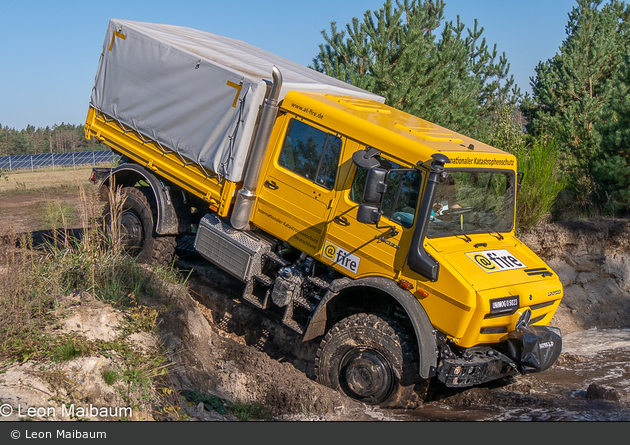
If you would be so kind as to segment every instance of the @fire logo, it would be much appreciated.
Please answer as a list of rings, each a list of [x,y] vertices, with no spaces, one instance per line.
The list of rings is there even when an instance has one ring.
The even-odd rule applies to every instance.
[[[502,271],[526,268],[527,266],[525,265],[508,251],[504,249],[497,249],[499,250],[482,251],[478,252],[466,253],[467,256],[487,273],[499,272]]]
[[[493,264],[493,262],[484,255],[482,254],[475,254],[473,258],[475,262],[483,268],[488,271],[497,269],[497,266]]]
[[[348,252],[326,240],[322,253],[324,257],[332,261],[342,267],[356,274],[360,263],[360,258],[352,253]]]
[[[337,251],[337,247],[333,244],[327,242],[324,251],[324,256],[331,260],[335,260],[336,253]]]

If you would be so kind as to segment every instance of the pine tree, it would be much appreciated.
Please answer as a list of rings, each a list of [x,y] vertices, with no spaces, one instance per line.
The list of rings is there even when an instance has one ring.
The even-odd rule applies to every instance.
[[[524,113],[531,120],[527,130],[534,135],[549,134],[560,144],[562,167],[569,175],[575,198],[586,198],[580,203],[584,208],[588,206],[596,188],[592,177],[595,161],[601,158],[605,128],[601,124],[604,116],[609,115],[609,108],[616,93],[612,80],[619,68],[622,57],[629,50],[627,30],[630,11],[622,1],[612,0],[602,6],[603,0],[577,0],[577,4],[570,13],[566,31],[567,37],[553,58],[539,64],[536,69],[536,77],[532,79],[532,97],[526,97],[523,106]]]
[[[626,158],[630,158],[630,54],[625,54],[611,82],[611,88],[612,94],[610,106],[599,128],[605,135],[605,144],[609,151],[620,155]]]
[[[435,123],[481,138],[488,138],[487,126],[480,125],[480,120],[489,120],[503,103],[515,103],[520,95],[512,76],[508,76],[509,66],[505,53],[499,56],[495,45],[491,51],[482,35],[483,31],[476,21],[472,30],[465,27],[458,17],[456,23],[443,21],[444,0],[408,1],[388,1],[376,12],[366,11],[361,21],[355,18],[341,31],[333,21],[329,33],[322,31],[325,43],[320,46],[320,52],[313,60],[312,68],[385,97],[387,104]],[[440,37],[436,38],[436,31],[443,26]]]
[[[613,216],[630,216],[630,55],[623,55],[621,63],[610,83],[610,88],[612,92],[610,105],[599,124],[599,130],[602,134],[602,147],[600,156],[594,160],[592,171],[597,196],[607,213]]]
[[[86,139],[83,125],[63,124],[43,128],[39,126],[36,130],[33,125],[27,125],[26,129],[18,130],[0,125],[0,156],[44,153],[48,152],[55,153],[98,150],[103,149],[102,143],[94,139],[88,140]]]

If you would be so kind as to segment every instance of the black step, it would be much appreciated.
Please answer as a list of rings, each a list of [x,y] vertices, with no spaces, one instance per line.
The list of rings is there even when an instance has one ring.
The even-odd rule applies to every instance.
[[[273,252],[268,252],[263,255],[263,259],[267,259],[271,261],[279,266],[284,267],[288,266],[290,263],[286,261]]]
[[[330,285],[327,281],[321,278],[317,277],[306,276],[306,280],[312,284],[322,289],[328,289]]]
[[[305,298],[301,296],[295,296],[294,295],[293,300],[294,305],[303,307],[303,308],[307,309],[312,312],[313,311],[314,311],[317,306],[318,305],[312,304]]]
[[[286,319],[282,321],[284,324],[293,330],[297,333],[301,335],[305,332],[304,331],[303,329],[295,320],[291,319]]]

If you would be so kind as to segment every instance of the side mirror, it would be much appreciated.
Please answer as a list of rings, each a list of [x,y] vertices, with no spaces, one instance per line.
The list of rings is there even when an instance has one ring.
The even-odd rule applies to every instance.
[[[365,202],[372,203],[380,203],[387,188],[386,180],[388,171],[381,168],[371,168],[367,174],[363,198]]]
[[[365,204],[360,204],[357,211],[357,221],[367,224],[376,224],[380,221],[381,215],[378,207],[373,205]]]

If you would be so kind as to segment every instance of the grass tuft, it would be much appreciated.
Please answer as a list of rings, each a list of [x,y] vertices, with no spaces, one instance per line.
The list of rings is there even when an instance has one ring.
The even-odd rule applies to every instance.
[[[51,355],[51,359],[56,362],[62,362],[72,360],[76,358],[80,357],[89,353],[89,349],[85,343],[79,341],[75,341],[71,338],[58,345],[52,350]]]
[[[122,378],[121,377],[120,375],[117,371],[109,369],[106,369],[102,371],[102,375],[103,379],[107,385],[112,386],[118,381]]]

